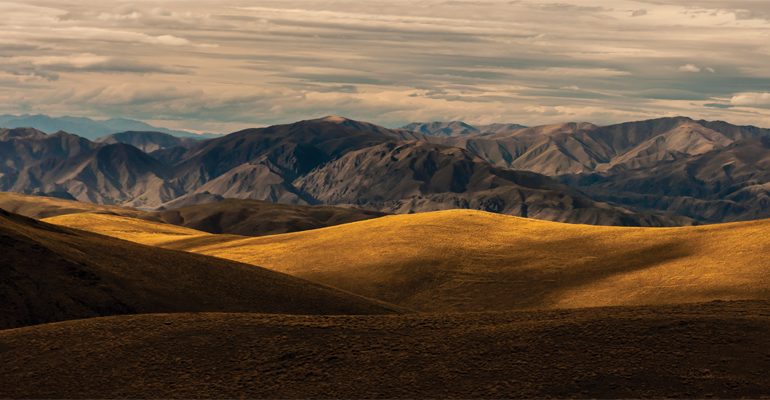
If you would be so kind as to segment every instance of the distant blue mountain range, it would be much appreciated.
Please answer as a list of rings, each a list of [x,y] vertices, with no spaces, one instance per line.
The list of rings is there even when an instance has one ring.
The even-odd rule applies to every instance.
[[[156,127],[140,121],[120,118],[113,118],[103,121],[99,121],[84,117],[52,117],[40,114],[36,115],[25,114],[20,116],[14,115],[0,115],[0,128],[7,128],[30,127],[51,134],[60,130],[92,140],[115,133],[130,131],[151,131],[167,133],[174,136],[201,139],[215,138],[222,136],[209,133],[197,134],[190,132]]]

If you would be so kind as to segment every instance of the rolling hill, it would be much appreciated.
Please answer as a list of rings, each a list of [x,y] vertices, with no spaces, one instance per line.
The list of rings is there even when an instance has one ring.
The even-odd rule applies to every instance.
[[[293,314],[386,314],[404,311],[398,308],[266,269],[216,258],[146,246],[96,234],[49,224],[0,210],[0,251],[4,255],[0,270],[0,329],[5,329],[65,320],[124,314],[216,311],[221,312],[247,312]],[[154,229],[167,226],[167,233],[185,228],[158,224]]]
[[[190,251],[256,265],[416,310],[431,312],[454,312],[676,304],[720,300],[767,299],[770,293],[768,248],[770,241],[764,233],[770,226],[770,220],[685,228],[629,228],[563,224],[468,210],[454,210],[419,214],[389,216],[316,230],[255,238],[227,235],[204,235],[193,230],[186,235],[151,235],[156,228],[148,222],[135,222],[135,232],[128,235],[121,231],[124,218],[106,215],[74,215],[51,218],[46,221],[178,250]]]
[[[51,197],[32,195],[27,195],[5,192],[0,192],[0,209],[24,216],[36,219],[42,219],[62,215],[87,212],[88,213],[100,213],[133,217],[138,217],[146,212],[132,208],[116,206],[103,205]]]
[[[758,302],[718,302],[674,306],[594,308],[577,310],[389,316],[299,316],[217,313],[136,315],[82,320],[0,331],[0,392],[7,398],[456,398],[762,398],[768,395],[770,359],[766,334],[770,326],[770,303]]]
[[[139,217],[140,219],[176,225],[214,234],[227,234],[247,236],[261,236],[295,232],[332,226],[381,217],[389,214],[379,212],[324,206],[301,206],[253,200],[227,199],[215,203],[189,206],[170,210],[150,212]]]
[[[135,218],[193,229],[209,233],[251,236],[261,236],[321,228],[384,216],[389,214],[364,210],[324,206],[301,206],[251,200],[227,199],[216,199],[213,203],[200,204],[173,209],[152,212],[126,207],[103,205],[58,198],[4,192],[0,192],[0,208],[10,212],[37,219],[49,218],[62,215],[82,213],[103,214],[132,217],[126,220],[128,225]],[[172,227],[159,225],[155,230],[173,229]]]

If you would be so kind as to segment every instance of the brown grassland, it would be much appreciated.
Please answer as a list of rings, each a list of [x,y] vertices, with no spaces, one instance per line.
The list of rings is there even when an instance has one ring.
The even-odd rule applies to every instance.
[[[37,196],[6,192],[0,192],[0,209],[19,214],[33,218],[39,219],[68,214],[88,212],[93,213],[101,213],[137,217],[146,213],[145,211],[127,207],[96,204],[50,197]]]
[[[770,398],[770,309],[767,272],[770,220],[685,228],[616,228],[554,223],[465,210],[409,215],[390,216],[308,231],[255,238],[210,234],[183,227],[114,215],[87,213],[70,214],[39,221],[0,211],[0,250],[7,261],[0,272],[0,296],[4,327],[42,324],[0,331],[0,398],[662,398]]]
[[[761,300],[646,307],[593,308],[574,310],[527,311],[386,316],[296,316],[253,314],[152,314],[87,319],[0,331],[0,398],[494,398],[770,398],[770,350],[767,333],[770,329],[770,304]]]
[[[425,312],[461,312],[671,304],[725,300],[770,299],[770,220],[681,228],[629,228],[563,224],[468,210],[454,210],[408,215],[396,215],[309,231],[255,238],[226,235],[210,235],[181,228],[108,215],[80,214],[52,218],[45,221],[147,244],[209,255],[263,267],[338,288],[367,297]]]
[[[294,314],[386,314],[408,311],[399,308],[270,270],[214,257],[147,246],[92,233],[49,224],[0,210],[0,330],[65,320],[123,314],[170,312],[248,312]]]

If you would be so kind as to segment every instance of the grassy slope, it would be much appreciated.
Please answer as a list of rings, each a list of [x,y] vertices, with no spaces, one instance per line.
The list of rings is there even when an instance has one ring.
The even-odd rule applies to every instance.
[[[200,311],[281,313],[286,314],[375,314],[399,312],[399,308],[255,266],[207,256],[147,246],[79,230],[52,225],[0,210],[0,329],[72,319],[109,315],[156,312],[196,312]]]
[[[170,236],[150,241],[165,247],[201,253],[262,266],[362,295],[422,311],[468,311],[682,303],[715,300],[770,298],[770,238],[765,234],[770,228],[770,220],[684,228],[626,228],[563,224],[467,210],[455,210],[411,215],[397,215],[310,231],[257,238],[241,238],[234,236],[193,236],[187,239]],[[64,217],[53,218],[51,222],[124,237],[109,224],[110,216]],[[143,234],[128,239],[145,241]],[[149,232],[156,228],[144,226]]]
[[[112,317],[57,323],[0,332],[0,398],[491,398],[767,398],[770,394],[770,346],[766,336],[770,326],[770,303],[757,301],[708,303],[691,305],[546,311],[388,316],[339,316],[317,317],[245,314],[165,314]]]
[[[211,233],[250,236],[263,236],[315,229],[385,216],[387,214],[379,212],[328,206],[303,206],[248,199],[226,199],[215,203],[189,206],[170,210],[150,212],[139,217],[144,220],[173,224]]]
[[[5,192],[0,192],[0,208],[10,212],[37,219],[46,218],[62,215],[77,213],[90,212],[103,213],[135,217],[145,214],[145,212],[137,209],[125,207],[95,204],[49,197],[27,195]]]

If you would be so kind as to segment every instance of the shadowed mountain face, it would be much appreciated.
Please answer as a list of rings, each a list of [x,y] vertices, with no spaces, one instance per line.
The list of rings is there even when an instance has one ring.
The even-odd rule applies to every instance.
[[[13,128],[15,129],[0,128],[0,141],[12,139],[17,138],[30,138],[39,139],[44,138],[46,134],[42,132],[32,128]]]
[[[80,201],[102,204],[116,204],[141,207],[156,207],[179,196],[184,193],[171,182],[172,174],[169,168],[143,152],[130,145],[119,143],[100,147],[63,160],[49,159],[15,173],[15,179],[5,175],[0,181],[0,188],[5,191],[22,192],[67,192]]]
[[[347,152],[394,140],[390,137],[379,133],[362,131],[325,121],[304,121],[293,124],[257,129],[250,129],[234,133],[222,138],[205,141],[191,147],[181,154],[176,154],[174,149],[169,149],[168,154],[174,153],[174,173],[181,187],[191,193],[200,189],[215,194],[229,193],[227,197],[244,198],[272,199],[301,204],[314,201],[291,189],[291,182],[298,177],[327,162]],[[155,157],[162,161],[167,160],[166,153],[156,152]],[[220,177],[219,181],[204,189],[202,186]],[[263,190],[257,198],[251,194],[255,191]],[[240,182],[245,176],[246,182]]]
[[[339,159],[313,171],[295,182],[297,187],[325,204],[348,204],[387,212],[408,213],[460,208],[479,210],[555,221],[603,225],[670,226],[688,222],[681,220],[638,215],[593,202],[578,192],[550,178],[538,174],[495,167],[467,151],[425,142],[388,143],[347,154]]]
[[[370,219],[388,215],[380,212],[324,206],[300,206],[253,200],[228,199],[212,204],[195,205],[171,210],[147,213],[138,218],[146,220],[167,223],[215,234],[227,234],[249,236],[261,236],[303,231]]]
[[[0,210],[0,251],[3,255],[0,272],[0,329],[5,329],[64,320],[123,314],[215,311],[220,312],[247,312],[297,314],[387,314],[397,312],[401,309],[258,267],[210,257],[156,248],[49,224]]]
[[[490,133],[495,133],[516,130],[525,128],[525,126],[516,124],[496,124],[472,126],[460,121],[451,121],[449,122],[413,123],[402,127],[401,129],[426,135],[443,137]]]
[[[63,132],[47,135],[39,131],[28,128],[18,128],[20,129],[4,130],[0,131],[5,135],[0,141],[0,174],[9,174],[37,164],[44,161],[55,160],[61,160],[81,154],[103,146],[81,137]]]
[[[516,130],[446,139],[441,143],[467,149],[496,165],[542,173],[548,175],[576,174],[598,172],[614,173],[620,171],[651,166],[661,161],[671,161],[725,147],[736,141],[754,137],[770,135],[770,130],[747,126],[736,126],[721,122],[696,121],[683,117],[675,117],[603,126],[598,126],[588,123],[566,123],[533,127]]]
[[[595,198],[629,206],[637,209],[683,215],[709,222],[726,222],[770,218],[770,137],[758,137],[734,142],[726,147],[713,150],[697,156],[685,157],[669,162],[661,162],[652,167],[620,171],[615,173],[563,176],[563,181],[579,188]]]
[[[128,131],[117,133],[94,140],[94,142],[107,144],[124,143],[129,144],[141,150],[146,153],[150,153],[159,150],[176,147],[176,146],[189,147],[198,142],[198,140],[191,138],[182,138],[161,132],[145,131]]]
[[[190,137],[199,139],[217,137],[217,135],[209,134],[199,135],[191,132],[171,130],[160,127],[155,127],[143,122],[120,118],[113,118],[106,120],[98,121],[83,117],[52,117],[45,115],[30,115],[26,114],[21,116],[11,115],[0,115],[0,126],[9,128],[30,127],[46,132],[66,131],[92,140],[118,132],[131,131],[157,131],[183,137]]]
[[[401,127],[403,129],[428,135],[439,136],[456,136],[480,133],[480,131],[476,128],[460,121],[452,121],[450,122],[415,123],[414,123]]]
[[[710,222],[750,219],[765,215],[761,208],[767,182],[758,164],[744,160],[739,177],[691,173],[692,178],[665,178],[683,170],[688,174],[704,162],[695,161],[715,152],[735,153],[741,147],[763,149],[751,139],[770,135],[767,129],[677,117],[602,126],[585,123],[566,123],[510,130],[511,125],[489,125],[488,131],[441,137],[402,129],[391,129],[335,116],[292,124],[240,131],[220,138],[197,142],[149,132],[129,132],[103,139],[104,143],[95,143],[62,132],[41,137],[31,130],[5,134],[9,139],[0,141],[0,189],[25,193],[65,194],[81,201],[155,209],[168,209],[219,201],[225,198],[249,199],[301,205],[343,205],[387,212],[404,213],[456,208],[469,208],[565,222],[653,226],[693,223],[689,218],[652,217],[633,213],[659,213],[684,216]],[[129,146],[112,140],[133,143],[151,155],[114,146]],[[581,192],[537,174],[558,177]],[[667,188],[671,181],[682,183],[675,191]],[[404,147],[403,140],[423,143]],[[720,162],[730,163],[727,156],[720,156]]]

